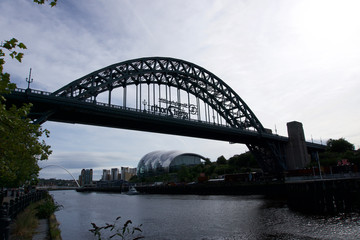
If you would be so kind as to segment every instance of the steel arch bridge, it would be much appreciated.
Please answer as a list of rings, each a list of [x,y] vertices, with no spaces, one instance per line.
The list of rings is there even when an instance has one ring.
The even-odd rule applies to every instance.
[[[263,127],[251,110],[241,98],[228,85],[215,75],[203,68],[192,63],[177,59],[171,58],[166,58],[155,57],[151,58],[144,58],[126,61],[106,67],[74,81],[53,93],[55,96],[68,97],[74,98],[80,100],[92,99],[96,100],[97,95],[106,91],[110,94],[108,103],[111,104],[111,93],[113,89],[121,87],[124,89],[126,95],[126,88],[131,85],[162,85],[179,89],[195,96],[207,104],[223,118],[226,120],[226,123],[235,128],[259,131],[264,131]],[[188,113],[190,110],[191,104],[188,104]],[[126,104],[126,100],[124,100],[124,107]]]
[[[79,123],[173,134],[214,139],[246,144],[249,149],[256,157],[263,170],[269,173],[277,173],[282,171],[286,168],[284,146],[287,142],[287,138],[275,135],[265,129],[252,111],[236,92],[223,81],[207,70],[195,64],[179,59],[159,57],[150,57],[125,61],[100,69],[72,82],[52,93],[47,93],[30,89],[24,90],[18,89],[7,97],[16,102],[32,102],[34,106],[29,116],[36,122],[40,124],[48,120],[64,122]]]

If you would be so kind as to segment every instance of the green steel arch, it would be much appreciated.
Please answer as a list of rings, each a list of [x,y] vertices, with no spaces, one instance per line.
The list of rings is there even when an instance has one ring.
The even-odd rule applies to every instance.
[[[195,96],[210,106],[232,127],[250,131],[265,132],[264,128],[253,112],[234,90],[228,86],[225,82],[209,71],[197,65],[180,59],[160,57],[149,57],[130,60],[111,65],[91,73],[79,79],[74,81],[54,92],[53,95],[61,97],[66,97],[84,100],[94,97],[103,92],[109,91],[111,93],[112,90],[119,87],[125,87],[130,85],[151,84],[165,85],[177,88]]]

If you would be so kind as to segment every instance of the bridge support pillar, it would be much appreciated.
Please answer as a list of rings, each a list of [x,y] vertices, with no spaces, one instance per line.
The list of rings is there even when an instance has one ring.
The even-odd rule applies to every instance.
[[[286,165],[288,170],[305,168],[304,167],[310,162],[310,158],[307,149],[306,145],[304,132],[303,128],[302,123],[294,121],[292,122],[287,123],[287,127],[289,140],[288,144],[286,148]]]

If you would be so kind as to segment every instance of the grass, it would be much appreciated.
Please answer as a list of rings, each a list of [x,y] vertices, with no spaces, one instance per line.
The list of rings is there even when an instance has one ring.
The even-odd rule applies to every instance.
[[[56,219],[54,214],[52,214],[49,219],[50,234],[50,238],[54,240],[61,240],[61,232],[59,228],[59,224]]]
[[[14,240],[15,239],[25,239],[23,240],[31,239],[38,225],[38,219],[36,216],[37,211],[35,209],[38,203],[33,203],[28,206],[23,212],[19,213],[15,220],[13,224],[12,232],[12,236],[15,236]]]
[[[36,214],[39,219],[49,219],[51,215],[53,215],[55,211],[58,211],[63,206],[56,204],[50,195],[47,195],[45,199],[41,201],[39,205],[37,207],[36,205],[37,214]]]
[[[19,213],[11,227],[12,231],[11,232],[11,239],[15,239],[22,240],[32,239],[33,236],[38,226],[38,219],[42,218],[49,219],[49,226],[50,230],[49,233],[52,239],[61,239],[60,231],[58,227],[59,225],[55,217],[54,212],[60,209],[61,207],[53,201],[52,197],[49,194],[46,198],[38,202],[30,204],[23,212]]]

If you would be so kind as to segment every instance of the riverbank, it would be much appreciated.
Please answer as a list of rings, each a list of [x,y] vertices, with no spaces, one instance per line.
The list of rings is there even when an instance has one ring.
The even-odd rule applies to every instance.
[[[7,222],[7,227],[1,230],[1,233],[4,234],[4,239],[38,239],[36,240],[54,239],[58,240],[62,238],[61,237],[59,228],[59,224],[56,219],[54,212],[59,209],[59,205],[56,204],[51,196],[47,192],[42,199],[31,203],[26,207],[21,207],[25,202],[24,198],[28,198],[31,196],[25,195],[20,197],[21,200],[15,199],[16,200],[10,199],[10,205],[7,212],[11,214],[9,216],[10,217],[6,218]],[[15,210],[17,206],[20,210]],[[15,216],[11,213],[14,213],[17,212]]]
[[[24,231],[20,233],[15,230],[16,228],[16,222],[13,222],[10,226],[10,233],[11,231],[10,239],[27,239],[27,237],[31,238],[33,240],[61,240],[61,233],[59,228],[59,224],[54,214],[52,214],[49,219],[39,219],[35,222],[37,222],[36,226],[34,226],[25,231],[29,232],[24,235]],[[19,221],[23,221],[24,220],[18,219]]]

